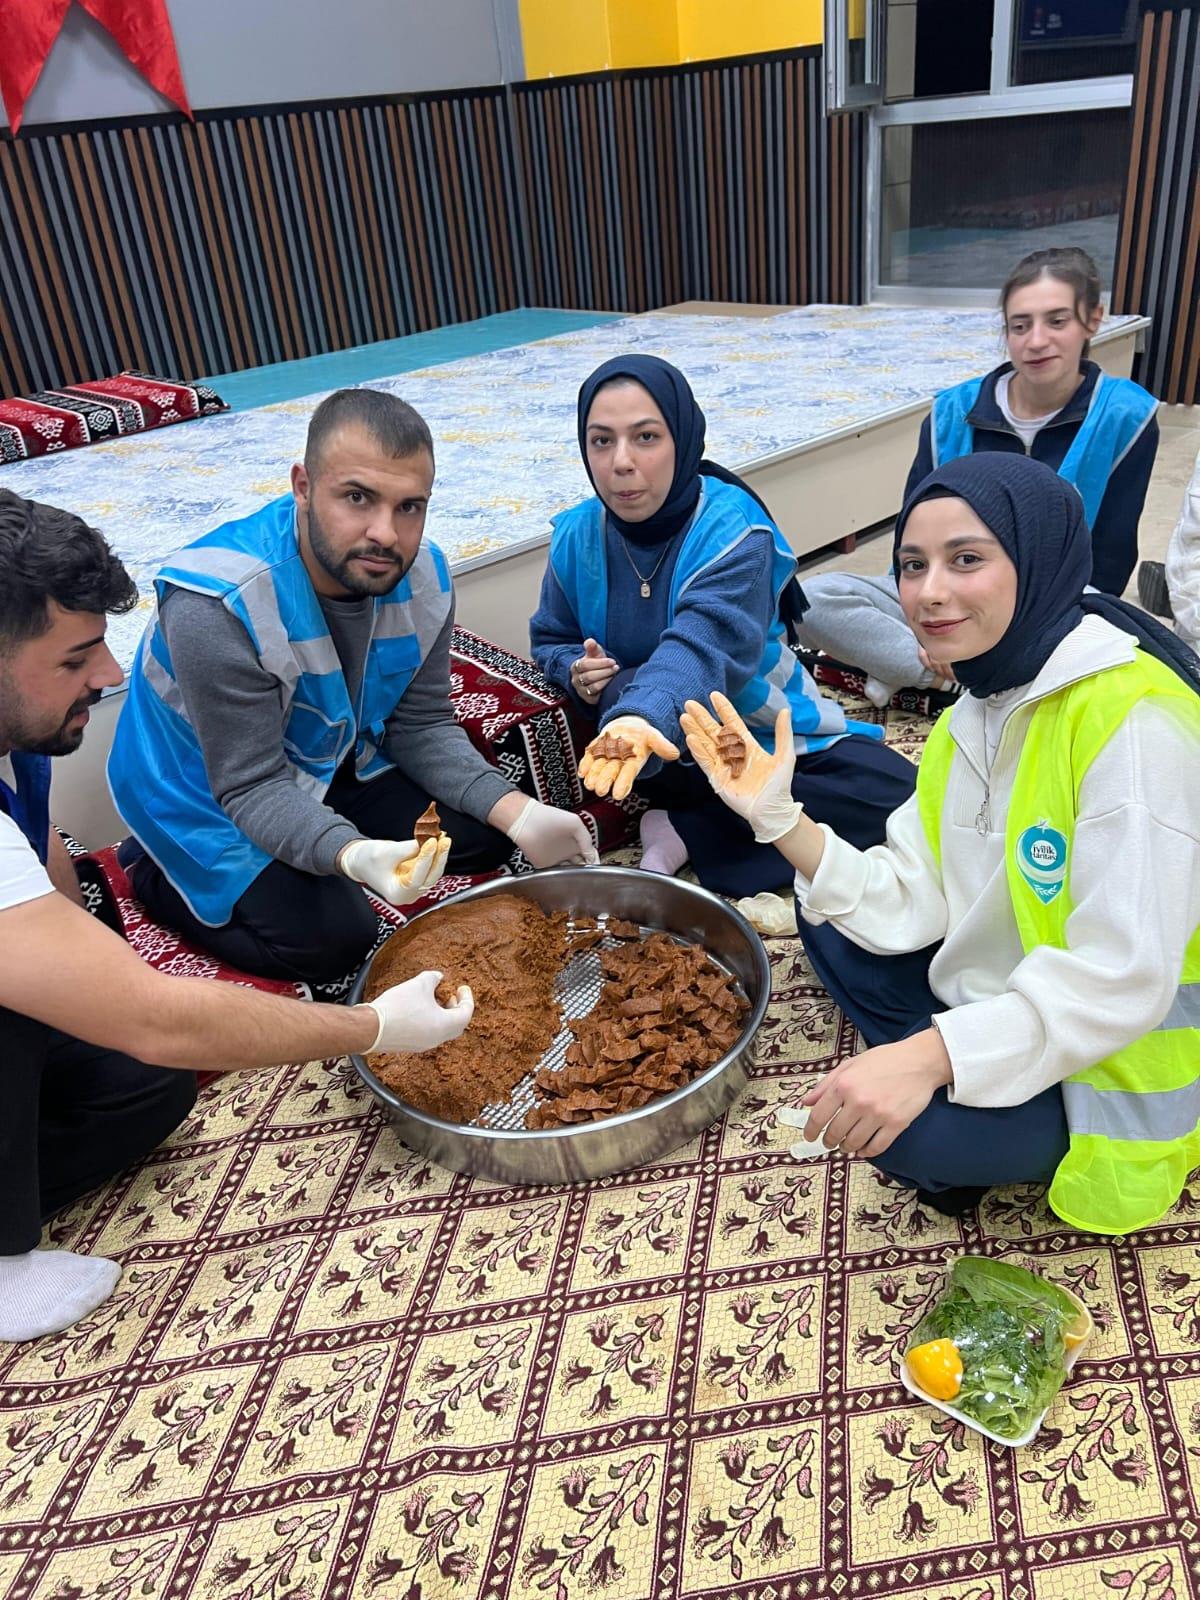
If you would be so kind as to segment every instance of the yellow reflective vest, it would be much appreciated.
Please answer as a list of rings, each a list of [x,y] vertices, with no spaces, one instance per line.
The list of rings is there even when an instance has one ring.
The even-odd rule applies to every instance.
[[[1068,1151],[1055,1173],[1048,1196],[1052,1209],[1072,1227],[1096,1233],[1125,1234],[1156,1223],[1175,1204],[1192,1170],[1200,1165],[1200,928],[1188,942],[1173,1003],[1157,1028],[1065,1081],[1062,1090],[1070,1137]],[[1032,713],[1017,766],[1005,832],[1006,878],[1024,953],[1041,946],[1067,949],[1066,927],[1071,913],[1070,866],[1081,784],[1091,764],[1136,703],[1148,695],[1173,712],[1200,744],[1200,700],[1168,667],[1139,649],[1133,662],[1092,675],[1040,700]],[[935,860],[941,865],[944,804],[954,751],[947,711],[934,726],[918,771],[917,800],[924,830]]]

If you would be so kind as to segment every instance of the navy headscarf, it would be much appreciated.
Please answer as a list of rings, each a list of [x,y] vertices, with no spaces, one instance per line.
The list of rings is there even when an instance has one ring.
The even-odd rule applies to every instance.
[[[1172,669],[1190,687],[1200,694],[1200,659],[1179,638],[1141,610],[1107,594],[1084,592],[1092,571],[1091,539],[1080,498],[1073,486],[1033,458],[1007,453],[979,453],[955,459],[927,475],[908,498],[895,527],[892,570],[897,570],[897,555],[912,508],[926,498],[960,497],[990,530],[1017,569],[1017,594],[1013,618],[999,642],[980,656],[952,664],[956,678],[976,697],[987,697],[1032,682],[1059,643],[1089,614],[1097,614],[1136,639],[1142,647]]]
[[[770,519],[771,513],[764,500],[731,470],[704,458],[706,419],[684,374],[663,359],[649,355],[631,354],[615,357],[601,364],[581,385],[577,406],[577,438],[585,469],[595,488],[587,453],[587,420],[597,393],[603,385],[616,378],[629,378],[649,392],[662,416],[675,445],[674,475],[665,501],[653,515],[640,521],[627,521],[607,507],[608,518],[621,535],[634,544],[659,544],[679,533],[691,519],[700,496],[702,476],[714,477],[744,490]],[[780,614],[790,637],[808,604],[798,583],[793,577],[780,597]]]

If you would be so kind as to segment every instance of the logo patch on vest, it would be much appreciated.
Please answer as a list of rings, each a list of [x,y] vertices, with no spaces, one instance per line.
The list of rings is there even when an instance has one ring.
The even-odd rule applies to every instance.
[[[1016,845],[1017,865],[1025,881],[1042,902],[1048,904],[1056,898],[1064,886],[1067,869],[1068,843],[1063,833],[1043,822],[1027,829],[1020,835]]]

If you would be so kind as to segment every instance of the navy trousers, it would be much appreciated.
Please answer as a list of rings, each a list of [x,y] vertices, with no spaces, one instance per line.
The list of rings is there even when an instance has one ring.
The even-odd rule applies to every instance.
[[[1049,1182],[1067,1150],[1068,1134],[1060,1088],[1054,1086],[1018,1107],[982,1108],[950,1103],[945,1089],[938,1089],[930,1105],[872,1164],[906,1184],[932,1192],[953,1188],[1002,1186],[1022,1182]],[[818,978],[872,1047],[897,1041],[929,1027],[932,1013],[946,1009],[929,988],[928,969],[937,945],[901,956],[883,957],[861,949],[829,923],[806,924],[798,908],[798,924],[806,952]]]
[[[702,771],[688,758],[665,764],[657,774],[636,787],[653,807],[664,808],[688,849],[689,861],[703,886],[719,894],[739,897],[782,888],[791,883],[792,870],[774,846],[756,844],[751,828],[716,797]],[[861,850],[884,841],[888,816],[907,800],[915,787],[916,767],[897,752],[866,736],[851,734],[826,749],[798,756],[791,792],[815,822],[824,822]]]

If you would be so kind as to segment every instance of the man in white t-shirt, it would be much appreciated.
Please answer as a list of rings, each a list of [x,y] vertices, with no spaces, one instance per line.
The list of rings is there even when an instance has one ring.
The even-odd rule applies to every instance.
[[[78,748],[93,704],[123,677],[105,643],[105,613],[127,611],[137,602],[135,586],[102,537],[79,518],[0,490],[0,1340],[22,1340],[65,1329],[108,1297],[121,1274],[117,1262],[37,1248],[44,1218],[150,1152],[184,1117],[195,1099],[195,1069],[226,1070],[358,1052],[423,1050],[458,1036],[470,1021],[474,1002],[465,987],[450,1008],[433,998],[440,974],[426,972],[365,1005],[346,1007],[307,1004],[207,980],[170,978],[146,966],[118,936],[84,912],[70,857],[49,822],[50,759]]]

